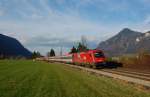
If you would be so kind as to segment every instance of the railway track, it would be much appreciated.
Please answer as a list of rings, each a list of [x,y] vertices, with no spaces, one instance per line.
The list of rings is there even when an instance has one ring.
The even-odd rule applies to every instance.
[[[149,76],[143,76],[136,74],[132,74],[128,72],[129,73],[124,73],[115,71],[110,69],[108,70],[109,69],[105,70],[107,69],[102,69],[98,70],[96,69],[87,68],[80,66],[73,65],[67,64],[67,65],[72,67],[75,68],[76,68],[87,71],[88,72],[95,73],[96,74],[105,76],[113,78],[122,80],[127,81],[127,82],[141,85],[149,89],[150,89],[150,80]]]
[[[116,70],[111,69],[113,70],[109,69],[102,69],[101,71],[107,72],[115,74],[123,75],[126,76],[140,79],[150,81],[150,73],[145,73],[147,74],[144,73],[138,72],[128,71],[116,69]]]
[[[69,59],[48,59],[48,61],[59,62],[66,63],[64,64],[71,67],[80,69],[90,72],[97,74],[106,76],[119,79],[127,81],[133,83],[142,85],[150,88],[150,72],[140,71],[131,69],[127,69],[126,67],[126,69],[122,67],[123,68],[119,67],[121,68],[108,69],[104,68],[105,69],[94,69],[85,67],[79,66],[69,64],[65,64],[67,63],[71,63],[71,60]]]
[[[146,71],[137,70],[133,69],[121,68],[117,68],[119,69],[111,69],[115,71],[116,71],[129,73],[141,75],[148,76],[150,77],[150,72]]]

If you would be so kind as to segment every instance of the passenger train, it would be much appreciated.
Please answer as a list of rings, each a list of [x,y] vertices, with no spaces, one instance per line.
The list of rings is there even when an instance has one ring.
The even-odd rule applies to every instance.
[[[105,60],[106,62],[106,58],[102,50],[98,50],[96,49],[94,50],[89,50],[84,52],[74,53],[72,55],[72,63],[77,65],[81,65],[88,66],[95,68],[97,67],[106,65]]]

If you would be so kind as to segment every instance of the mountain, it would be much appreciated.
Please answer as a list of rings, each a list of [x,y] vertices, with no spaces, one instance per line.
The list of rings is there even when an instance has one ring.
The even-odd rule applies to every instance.
[[[145,33],[141,33],[141,32],[134,31],[128,28],[126,28],[122,30],[116,35],[107,40],[100,43],[99,44],[97,48],[97,49],[101,49],[105,51],[104,52],[107,54],[105,55],[112,56],[117,56],[125,54],[133,54],[138,52],[142,50],[150,51],[150,44],[149,46],[150,40],[150,31]]]
[[[14,57],[18,56],[29,57],[27,58],[31,57],[32,53],[22,46],[22,45],[19,41],[14,38],[13,38],[0,34],[0,54],[1,56],[10,57]]]

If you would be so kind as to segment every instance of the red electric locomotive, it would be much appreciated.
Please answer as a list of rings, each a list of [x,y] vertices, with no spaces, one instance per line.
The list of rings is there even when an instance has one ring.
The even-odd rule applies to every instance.
[[[96,67],[103,66],[105,65],[105,61],[106,59],[103,52],[100,50],[95,50],[97,49],[93,50],[89,50],[84,52],[74,53],[72,55],[72,62],[75,64],[85,65],[88,66],[96,68]]]

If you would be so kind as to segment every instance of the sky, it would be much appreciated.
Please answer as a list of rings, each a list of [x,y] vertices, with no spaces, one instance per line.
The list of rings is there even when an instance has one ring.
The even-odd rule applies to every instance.
[[[89,48],[94,48],[102,41],[106,40],[116,34],[122,29],[127,27],[132,29],[138,31],[144,32],[150,30],[150,0],[0,0],[0,33],[6,35],[13,37],[17,39],[27,48],[32,51],[36,50],[41,52],[42,54],[46,54],[51,48],[55,49],[57,53],[59,52],[61,47],[66,54],[73,45],[77,45],[80,40],[82,36],[86,37],[88,44]]]

